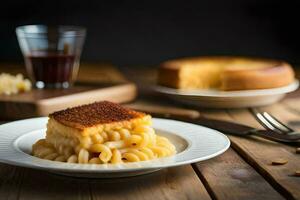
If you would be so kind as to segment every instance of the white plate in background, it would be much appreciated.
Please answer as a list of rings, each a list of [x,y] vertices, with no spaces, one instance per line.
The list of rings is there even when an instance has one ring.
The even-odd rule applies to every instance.
[[[8,123],[0,126],[0,162],[18,166],[44,170],[59,174],[76,177],[99,178],[125,177],[138,175],[153,172],[163,168],[184,165],[209,159],[222,153],[228,149],[230,145],[230,141],[226,136],[219,132],[205,127],[188,123],[172,120],[153,118],[153,125],[158,135],[162,135],[166,137],[176,146],[177,152],[174,156],[147,161],[121,164],[75,164],[44,160],[30,155],[32,145],[38,140],[45,137],[46,125],[48,118],[43,117],[41,118],[35,118]]]
[[[170,98],[182,103],[198,106],[204,107],[215,108],[241,108],[248,107],[263,106],[275,103],[282,99],[287,93],[294,91],[299,87],[299,82],[298,80],[286,86],[277,88],[265,89],[250,90],[230,91],[222,91],[214,89],[192,90],[185,90],[170,88],[162,86],[155,86],[154,90],[160,93],[165,95]]]

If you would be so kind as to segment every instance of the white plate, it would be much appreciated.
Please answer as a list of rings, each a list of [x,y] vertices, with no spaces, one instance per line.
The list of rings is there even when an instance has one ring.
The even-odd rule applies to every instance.
[[[132,176],[136,175],[149,173],[158,170],[162,168],[178,166],[205,160],[216,156],[224,152],[230,146],[230,142],[228,138],[220,132],[207,128],[192,124],[172,120],[160,119],[153,119],[153,126],[158,134],[167,137],[176,146],[177,154],[173,156],[149,161],[121,164],[104,164],[100,165],[92,164],[72,164],[45,160],[34,157],[30,155],[32,144],[41,138],[45,137],[47,117],[35,118],[8,123],[0,126],[0,162],[6,163],[19,166],[45,170],[56,173],[70,176],[95,178],[100,177],[104,178]]]
[[[203,107],[218,108],[239,108],[248,107],[263,106],[271,104],[277,102],[283,98],[287,93],[294,91],[298,88],[299,84],[298,79],[296,81],[286,86],[277,88],[267,89],[252,90],[234,91],[223,91],[210,89],[196,90],[183,90],[171,88],[160,86],[155,86],[154,90],[171,98],[177,101],[184,103]]]

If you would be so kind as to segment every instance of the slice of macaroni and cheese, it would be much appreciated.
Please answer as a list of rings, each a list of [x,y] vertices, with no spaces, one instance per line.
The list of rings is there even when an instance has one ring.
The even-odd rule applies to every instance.
[[[146,114],[122,107],[121,105],[106,101],[103,101],[59,111],[49,115],[49,120],[47,126],[46,138],[38,141],[33,145],[32,152],[34,156],[45,159],[50,160],[73,163],[91,163],[95,164],[133,162],[149,160],[156,158],[164,157],[172,155],[176,153],[175,147],[167,138],[156,135],[154,130],[151,126],[151,116]]]

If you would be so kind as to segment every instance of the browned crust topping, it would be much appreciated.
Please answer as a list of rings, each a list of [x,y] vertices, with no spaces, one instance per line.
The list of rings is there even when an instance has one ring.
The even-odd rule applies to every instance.
[[[97,102],[90,104],[80,106],[66,109],[64,110],[55,112],[49,115],[49,117],[53,117],[57,121],[67,126],[79,129],[82,129],[90,127],[101,124],[124,121],[145,116],[145,114],[140,112],[135,111],[121,106],[121,105],[107,101],[100,101],[102,102]]]

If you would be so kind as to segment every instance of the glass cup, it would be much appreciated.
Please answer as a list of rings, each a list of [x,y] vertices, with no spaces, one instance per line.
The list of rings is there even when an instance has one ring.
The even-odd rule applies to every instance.
[[[50,27],[43,25],[28,25],[26,26],[21,26],[16,28],[16,32],[20,47],[24,57],[27,72],[34,85],[38,88],[70,88],[76,79],[79,67],[80,57],[85,38],[86,32],[85,28],[73,26],[64,26]]]

